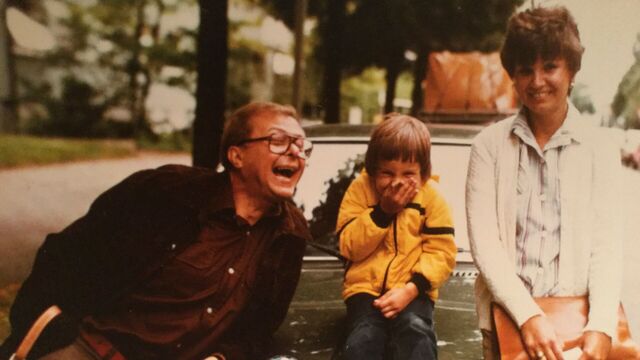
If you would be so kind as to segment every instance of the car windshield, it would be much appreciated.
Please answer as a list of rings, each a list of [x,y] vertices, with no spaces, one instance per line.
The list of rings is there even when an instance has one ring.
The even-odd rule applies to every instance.
[[[313,137],[314,145],[314,152],[298,186],[294,200],[303,210],[305,216],[309,222],[315,245],[337,251],[337,241],[334,234],[337,214],[342,197],[352,179],[362,170],[368,137],[353,138],[339,137],[341,138]],[[433,138],[432,143],[432,174],[438,178],[439,186],[453,211],[457,246],[462,250],[457,256],[458,262],[471,262],[467,235],[464,202],[464,187],[470,148],[469,142],[451,138]],[[320,251],[309,249],[308,256],[327,255]]]

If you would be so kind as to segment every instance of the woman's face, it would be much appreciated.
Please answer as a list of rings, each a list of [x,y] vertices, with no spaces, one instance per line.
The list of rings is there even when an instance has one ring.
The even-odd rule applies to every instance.
[[[560,112],[564,114],[569,88],[574,74],[569,70],[565,59],[561,58],[557,58],[552,60],[545,60],[538,58],[531,66],[523,65],[517,65],[514,74],[514,83],[516,91],[523,105],[535,116],[547,116],[556,114]]]

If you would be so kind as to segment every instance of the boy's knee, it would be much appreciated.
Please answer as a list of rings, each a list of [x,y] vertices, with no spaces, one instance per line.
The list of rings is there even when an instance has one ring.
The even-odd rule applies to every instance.
[[[384,331],[370,324],[360,324],[349,334],[345,342],[344,349],[344,359],[367,359],[372,357],[369,356],[374,356],[373,358],[377,358],[378,354],[382,354],[384,350],[384,346],[386,341]]]
[[[396,320],[396,327],[397,331],[402,332],[409,332],[430,335],[434,335],[433,324],[432,319],[422,317],[415,313],[407,312],[409,313],[401,313]]]

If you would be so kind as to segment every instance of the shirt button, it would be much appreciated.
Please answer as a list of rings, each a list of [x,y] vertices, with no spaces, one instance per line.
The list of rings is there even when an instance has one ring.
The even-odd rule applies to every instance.
[[[537,272],[539,274],[543,274],[544,272],[544,271],[543,267],[538,267]]]
[[[246,236],[250,236],[251,234],[251,232],[250,231],[246,231]]]
[[[182,345],[183,344],[179,343],[176,345],[176,349],[177,347],[178,349],[182,347]]]
[[[543,239],[547,237],[547,232],[548,231],[544,230],[542,232],[542,237]]]
[[[213,309],[211,307],[207,307],[206,310],[206,311],[208,314],[212,314],[213,313]]]
[[[231,275],[233,275],[235,272],[234,268],[230,267],[229,269],[228,267],[228,273]]]
[[[176,244],[174,243],[175,244],[171,244],[170,248],[172,249],[170,250],[175,250],[176,248]]]

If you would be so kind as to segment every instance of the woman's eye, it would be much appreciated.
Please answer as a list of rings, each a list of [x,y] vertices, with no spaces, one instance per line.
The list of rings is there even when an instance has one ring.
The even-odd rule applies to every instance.
[[[532,72],[533,71],[529,68],[521,68],[516,71],[517,75],[524,76],[530,75]]]

